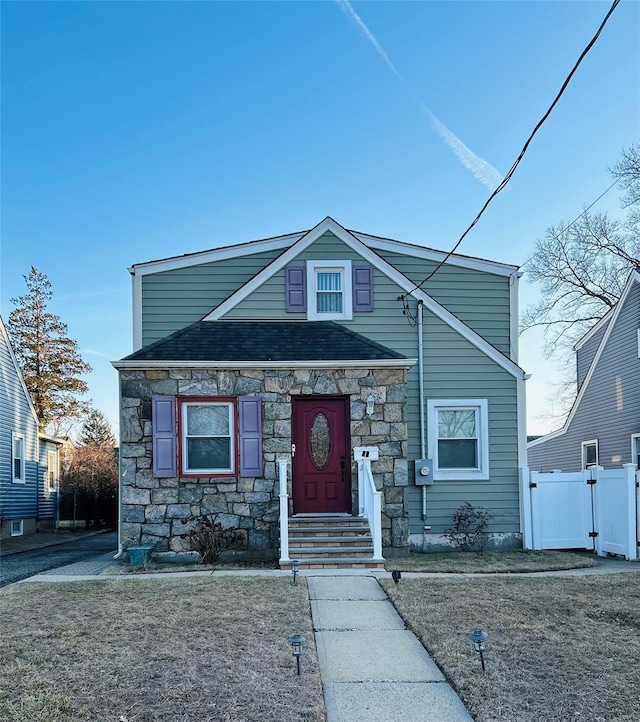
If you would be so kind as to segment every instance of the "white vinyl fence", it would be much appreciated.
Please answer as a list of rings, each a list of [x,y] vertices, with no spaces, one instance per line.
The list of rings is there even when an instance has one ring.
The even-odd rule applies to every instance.
[[[523,538],[525,548],[538,549],[581,549],[594,550],[598,555],[617,554],[631,560],[637,559],[640,539],[640,493],[636,484],[638,474],[633,464],[626,464],[620,469],[606,469],[599,467],[572,473],[553,472],[547,473],[530,472],[521,474]]]

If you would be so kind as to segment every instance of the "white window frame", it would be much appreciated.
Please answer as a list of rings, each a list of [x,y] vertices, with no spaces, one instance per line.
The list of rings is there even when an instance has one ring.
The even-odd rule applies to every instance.
[[[585,470],[599,465],[599,448],[598,439],[594,439],[581,442],[581,461],[582,469]],[[596,454],[596,460],[594,464],[587,466],[586,453],[586,448],[589,446],[595,446]]]
[[[25,456],[25,440],[23,434],[16,432],[12,432],[11,461],[11,477],[12,483],[21,484],[26,484]],[[15,475],[15,463],[16,459],[20,459],[20,475]],[[20,456],[16,455],[16,443],[19,443],[20,447]]]
[[[236,443],[235,439],[237,431],[235,404],[232,400],[228,401],[218,400],[213,401],[195,400],[180,400],[181,428],[180,436],[181,452],[181,474],[185,476],[231,476],[236,474]],[[230,463],[230,468],[187,468],[187,441],[189,437],[187,433],[187,409],[192,406],[223,406],[228,408],[229,429]],[[215,436],[211,434],[205,438],[211,438]],[[217,438],[228,438],[224,435]],[[197,438],[193,434],[190,438]]]
[[[59,472],[59,456],[57,451],[47,451],[47,490],[50,492],[54,492],[58,490]]]
[[[307,320],[351,320],[353,316],[352,271],[351,260],[329,261],[307,261]],[[317,312],[317,281],[318,273],[323,271],[334,272],[340,272],[342,277],[342,291],[343,301],[341,313],[333,312]]]
[[[24,523],[22,519],[18,520],[11,520],[11,537],[24,536]]]
[[[631,462],[636,465],[636,468],[640,469],[640,464],[638,464],[638,460],[640,456],[640,433],[636,434],[631,434]]]
[[[490,476],[489,449],[489,438],[488,399],[432,399],[427,401],[428,433],[428,452],[434,466],[434,480],[452,480],[473,481],[488,480]],[[438,463],[438,412],[442,410],[474,410],[476,414],[476,430],[478,463],[476,468],[446,469],[440,469]]]

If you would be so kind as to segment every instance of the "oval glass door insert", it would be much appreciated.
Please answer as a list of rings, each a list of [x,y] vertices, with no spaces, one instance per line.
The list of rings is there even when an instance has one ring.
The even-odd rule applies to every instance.
[[[310,456],[315,466],[320,470],[324,468],[329,461],[331,449],[331,440],[328,419],[322,412],[317,412],[311,425],[310,440]]]

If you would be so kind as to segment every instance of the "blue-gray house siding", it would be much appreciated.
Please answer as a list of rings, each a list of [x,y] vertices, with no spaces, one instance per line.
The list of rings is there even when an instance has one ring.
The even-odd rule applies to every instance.
[[[14,355],[3,322],[0,318],[0,509],[2,521],[1,534],[10,535],[11,521],[22,521],[24,534],[35,531],[38,520],[55,520],[56,498],[46,488],[47,450],[58,447],[54,440],[40,440],[38,433],[38,422]],[[23,441],[24,479],[17,483],[13,477],[13,460],[14,439],[17,434]]]
[[[583,468],[582,442],[597,441],[598,463],[605,468],[614,468],[626,463],[637,462],[632,456],[632,436],[640,433],[640,367],[638,331],[640,327],[640,273],[634,271],[630,277],[622,297],[605,329],[600,329],[579,352],[579,356],[592,358],[588,371],[584,372],[578,395],[564,428],[530,443],[528,447],[528,468],[538,471],[556,470],[573,471]],[[600,342],[594,351],[590,345],[599,338]]]

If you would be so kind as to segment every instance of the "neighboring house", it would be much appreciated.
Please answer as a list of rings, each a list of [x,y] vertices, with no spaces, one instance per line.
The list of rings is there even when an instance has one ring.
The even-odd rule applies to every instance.
[[[563,428],[530,442],[528,446],[529,467],[533,471],[551,471],[556,469],[568,472],[576,471],[596,465],[611,469],[626,463],[635,463],[640,469],[640,269],[631,271],[618,304],[595,325],[575,346],[578,394]]]
[[[276,551],[287,507],[293,515],[357,515],[370,507],[365,498],[369,464],[382,507],[377,520],[367,513],[375,540],[379,525],[386,556],[441,542],[454,510],[465,501],[487,508],[493,516],[491,528],[496,545],[520,544],[519,469],[526,466],[524,373],[517,363],[517,267],[443,252],[347,230],[329,217],[309,231],[140,264],[132,266],[134,353],[113,364],[119,371],[121,395],[121,547],[150,543],[158,551],[184,551],[188,517],[214,512],[226,524],[241,528],[249,550]],[[422,290],[417,285],[444,260],[444,264]],[[281,462],[286,462],[288,484],[279,489]]]
[[[37,416],[14,354],[3,322],[0,317],[0,501],[1,537],[19,536],[54,527],[57,519],[60,441],[39,433]]]

